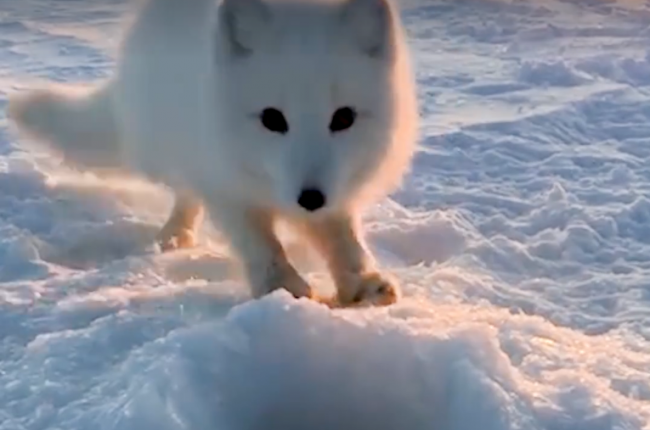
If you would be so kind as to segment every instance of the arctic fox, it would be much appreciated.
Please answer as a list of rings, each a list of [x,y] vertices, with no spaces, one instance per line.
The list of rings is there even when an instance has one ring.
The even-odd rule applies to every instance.
[[[400,296],[400,287],[391,277],[380,270],[363,237],[360,222],[361,209],[400,186],[416,148],[418,113],[415,84],[401,20],[390,0],[142,0],[124,34],[114,75],[82,95],[48,88],[11,96],[7,113],[20,130],[61,154],[64,160],[83,169],[118,169],[167,185],[176,194],[174,209],[157,237],[163,249],[194,246],[196,231],[205,211],[228,240],[255,299],[282,287],[297,297],[319,298],[290,263],[273,227],[280,218],[294,225],[324,257],[339,294],[327,302],[339,306],[393,304]]]

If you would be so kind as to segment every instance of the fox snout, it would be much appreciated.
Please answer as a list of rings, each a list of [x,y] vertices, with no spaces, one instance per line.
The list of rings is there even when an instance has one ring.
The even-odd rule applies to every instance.
[[[293,211],[297,209],[304,214],[306,213],[313,214],[327,209],[335,203],[337,184],[331,179],[336,178],[338,170],[333,154],[321,145],[306,145],[302,142],[300,145],[296,144],[288,153],[285,159],[274,168],[277,180],[277,187],[282,196],[282,200],[292,208],[286,208]]]
[[[322,208],[327,205],[327,200],[326,196],[321,189],[314,187],[306,187],[301,190],[297,198],[297,202],[299,206],[308,211],[313,212],[318,210]]]
[[[331,166],[329,154],[323,154],[321,151],[316,159],[306,156],[302,157],[304,168],[293,170],[293,175],[294,184],[298,185],[297,190],[294,188],[294,203],[307,212],[313,213],[323,209],[333,202],[330,193],[334,190],[330,189],[332,185],[329,180]]]

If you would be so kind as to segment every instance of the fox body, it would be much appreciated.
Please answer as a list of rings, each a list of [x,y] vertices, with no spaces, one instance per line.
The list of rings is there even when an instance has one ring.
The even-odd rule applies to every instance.
[[[389,304],[400,295],[397,284],[379,271],[364,241],[360,223],[361,210],[399,186],[415,150],[418,122],[415,84],[400,16],[388,0],[143,0],[125,29],[114,75],[82,93],[50,88],[32,90],[9,97],[8,115],[18,129],[62,155],[68,163],[87,169],[127,171],[167,185],[175,192],[176,204],[158,237],[163,249],[193,246],[197,229],[205,212],[227,238],[242,267],[255,298],[282,287],[297,297],[313,297],[313,290],[288,261],[274,230],[275,220],[282,219],[294,225],[325,257],[338,290],[336,302],[346,306],[355,303]]]

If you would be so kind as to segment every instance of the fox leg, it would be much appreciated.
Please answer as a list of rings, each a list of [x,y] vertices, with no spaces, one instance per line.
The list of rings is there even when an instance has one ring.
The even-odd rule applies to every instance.
[[[208,209],[211,217],[218,226],[228,241],[232,251],[241,264],[244,276],[250,288],[253,298],[259,298],[278,289],[284,289],[295,297],[312,297],[312,288],[290,263],[284,250],[274,230],[275,215],[271,212],[263,209],[246,207],[234,202],[222,201],[215,204],[208,203]]]
[[[326,260],[337,289],[338,297],[331,305],[336,306],[347,306],[370,305],[379,306],[392,304],[398,300],[400,293],[399,287],[395,280],[380,272],[376,267],[374,259],[363,240],[357,220],[347,214],[336,214],[319,220],[307,221],[302,224],[303,229]]]
[[[197,240],[197,232],[201,224],[203,218],[204,210],[202,202],[197,198],[185,192],[178,192],[175,196],[175,200],[173,208],[166,222],[159,232],[156,238],[163,252],[194,247]]]

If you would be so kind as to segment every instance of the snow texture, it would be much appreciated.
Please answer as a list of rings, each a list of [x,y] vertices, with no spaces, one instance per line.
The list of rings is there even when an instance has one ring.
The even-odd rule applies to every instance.
[[[650,5],[642,1],[559,0],[404,0],[403,11],[416,60],[423,120],[423,136],[413,171],[400,191],[367,213],[366,224],[373,248],[404,284],[405,299],[389,308],[332,310],[306,300],[295,300],[280,292],[252,302],[235,273],[217,233],[208,228],[199,249],[168,254],[157,253],[150,242],[171,208],[170,194],[151,184],[99,180],[86,173],[69,170],[48,153],[17,140],[2,114],[0,121],[0,430],[181,430],[297,429],[382,430],[615,430],[650,429]],[[49,80],[80,83],[96,80],[109,74],[118,37],[117,27],[128,6],[123,0],[0,0],[0,109],[10,92]],[[323,291],[331,288],[322,267],[294,244],[291,252],[302,269]]]

